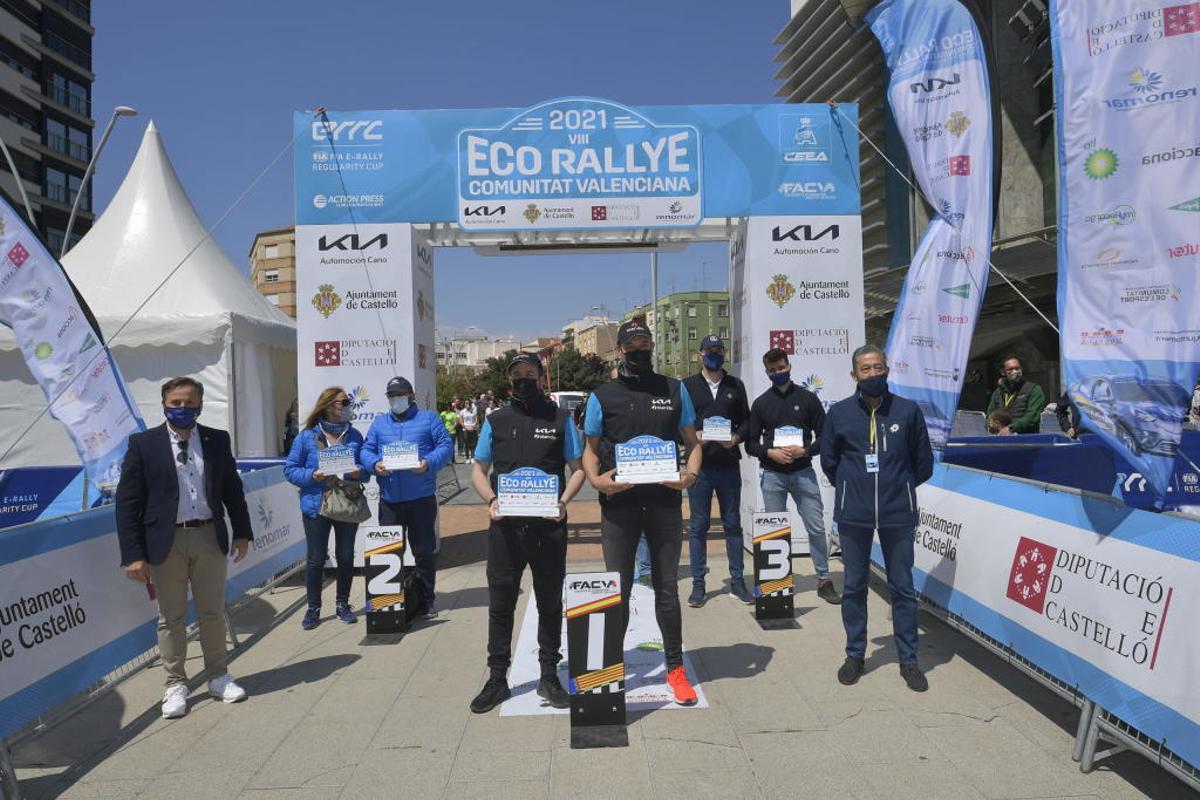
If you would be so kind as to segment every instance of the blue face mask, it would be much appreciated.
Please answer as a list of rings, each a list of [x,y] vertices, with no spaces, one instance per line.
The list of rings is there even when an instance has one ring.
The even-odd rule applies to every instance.
[[[790,382],[790,370],[787,371],[770,374],[769,377],[773,385],[778,386],[783,386]]]
[[[168,407],[164,409],[164,415],[171,425],[180,430],[186,430],[192,428],[201,412],[201,407],[190,408],[186,407]]]
[[[873,375],[867,378],[861,379],[857,382],[857,387],[860,393],[866,397],[875,398],[882,396],[887,389],[887,373]]]
[[[721,368],[725,361],[725,357],[723,354],[715,353],[702,355],[702,360],[704,365],[707,369],[715,371]]]
[[[349,427],[349,423],[332,423],[326,420],[321,420],[320,423],[322,429],[328,434],[339,438]]]

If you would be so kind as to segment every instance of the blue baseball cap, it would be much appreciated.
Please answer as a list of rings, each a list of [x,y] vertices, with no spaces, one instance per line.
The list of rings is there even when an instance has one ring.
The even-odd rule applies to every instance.
[[[701,352],[713,347],[720,347],[724,350],[724,344],[721,338],[715,335],[710,334],[703,339],[700,344],[699,349]]]

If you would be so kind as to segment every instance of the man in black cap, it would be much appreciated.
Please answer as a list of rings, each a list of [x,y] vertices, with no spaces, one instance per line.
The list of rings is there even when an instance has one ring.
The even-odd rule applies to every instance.
[[[489,595],[488,665],[491,676],[469,706],[474,713],[486,713],[511,695],[506,675],[511,663],[511,641],[516,607],[524,566],[530,566],[538,612],[538,635],[541,675],[536,692],[556,709],[569,706],[569,699],[557,676],[557,666],[561,658],[562,589],[566,571],[567,536],[566,506],[581,488],[584,478],[581,461],[583,445],[571,414],[545,397],[541,383],[544,367],[534,354],[519,354],[510,361],[508,372],[512,388],[512,403],[495,411],[484,423],[474,455],[473,487],[488,504],[490,523],[488,535],[487,572]],[[498,478],[524,468],[535,468],[557,479],[559,491],[557,514],[548,517],[502,516],[498,501]],[[565,478],[567,465],[572,471],[569,481]]]
[[[696,482],[688,491],[690,510],[690,558],[693,586],[688,602],[690,607],[701,607],[705,601],[705,576],[707,572],[707,541],[710,523],[712,498],[715,491],[723,524],[730,577],[730,593],[746,604],[754,603],[743,582],[744,551],[740,518],[741,478],[739,463],[741,458],[740,443],[746,438],[749,413],[748,397],[742,381],[724,371],[725,351],[723,342],[717,335],[708,335],[700,344],[702,369],[684,380],[684,384],[695,409],[699,434],[703,442],[703,464]],[[712,426],[705,426],[708,419],[714,419]]]
[[[607,569],[620,572],[626,627],[635,554],[640,537],[644,534],[649,544],[656,616],[663,639],[668,684],[680,705],[694,705],[698,700],[683,667],[681,617],[677,583],[682,540],[681,492],[695,483],[703,461],[695,430],[695,409],[680,382],[653,371],[653,341],[649,330],[639,318],[622,323],[618,331],[618,345],[623,354],[617,378],[598,387],[589,399],[585,415],[586,445],[582,464],[590,482],[601,494],[601,535]],[[685,446],[688,461],[676,480],[634,485],[616,481],[615,447],[643,435]]]
[[[427,600],[426,617],[436,617],[435,592],[437,539],[435,526],[437,516],[436,475],[453,457],[454,443],[436,412],[416,408],[412,384],[405,378],[397,376],[390,380],[385,389],[391,413],[377,416],[373,421],[360,451],[360,461],[365,469],[379,476],[380,496],[378,519],[380,525],[402,525],[406,527],[408,540]],[[415,443],[420,461],[415,468],[392,471],[382,465],[383,446],[400,442]]]

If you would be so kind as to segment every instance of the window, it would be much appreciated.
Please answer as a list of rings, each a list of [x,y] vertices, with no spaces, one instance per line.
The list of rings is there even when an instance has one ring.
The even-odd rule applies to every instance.
[[[90,142],[90,138],[87,132],[73,128],[68,128],[68,143],[69,149],[68,153],[71,157],[84,162],[89,161],[91,157]]]
[[[272,305],[279,306],[280,302],[279,295],[277,294],[268,294],[263,296],[267,297],[266,298]]]
[[[697,311],[696,306],[689,304],[687,307],[687,316],[690,318],[695,318],[697,315]]]
[[[53,73],[46,87],[46,94],[55,102],[83,115],[90,115],[90,104],[88,98],[88,91],[85,86],[60,74]]]
[[[266,244],[263,249],[263,258],[277,258],[279,255],[279,244]]]
[[[91,158],[89,133],[65,125],[53,119],[46,119],[46,145],[52,150],[80,161],[86,162]]]
[[[58,121],[51,119],[46,119],[46,137],[45,142],[46,146],[55,151],[64,154],[68,153],[66,126]]]
[[[698,341],[698,331],[693,328],[688,329],[688,341]]]
[[[263,274],[263,283],[277,283],[279,280],[279,272],[276,268],[271,270],[265,270]]]
[[[728,304],[719,304],[717,307],[717,317],[728,317]]]
[[[54,228],[47,228],[45,238],[47,248],[52,254],[56,254],[61,251],[64,240],[65,231]]]
[[[44,195],[49,200],[61,203],[67,203],[67,176],[62,171],[47,167],[44,188]]]
[[[723,340],[729,339],[729,333],[728,328],[720,328],[718,336]]]
[[[82,184],[82,178],[71,174],[68,178],[68,183],[70,199],[69,202],[73,203],[76,195],[80,193]],[[90,210],[90,194],[85,188],[82,192],[82,197],[79,207],[84,210]]]

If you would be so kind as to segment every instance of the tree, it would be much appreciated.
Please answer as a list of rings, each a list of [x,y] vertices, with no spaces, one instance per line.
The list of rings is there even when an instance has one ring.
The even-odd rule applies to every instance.
[[[596,354],[581,355],[575,348],[567,348],[557,352],[551,359],[549,370],[550,386],[557,391],[579,391],[590,392],[610,379],[610,367]]]
[[[463,399],[471,396],[474,390],[473,381],[473,376],[464,371],[458,371],[454,374],[450,373],[445,366],[438,366],[436,370],[436,385],[437,393],[436,397],[438,403],[449,403],[456,396]]]
[[[519,352],[515,349],[511,349],[499,357],[488,358],[484,369],[474,377],[475,394],[477,395],[488,391],[492,392],[497,401],[507,399],[510,395],[511,384],[508,375],[508,366],[511,361]]]

